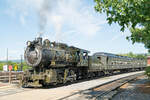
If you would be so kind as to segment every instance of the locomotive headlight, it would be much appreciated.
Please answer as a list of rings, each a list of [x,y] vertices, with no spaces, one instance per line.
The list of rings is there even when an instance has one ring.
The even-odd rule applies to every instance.
[[[28,41],[27,44],[27,46],[30,46],[31,45],[31,41]]]

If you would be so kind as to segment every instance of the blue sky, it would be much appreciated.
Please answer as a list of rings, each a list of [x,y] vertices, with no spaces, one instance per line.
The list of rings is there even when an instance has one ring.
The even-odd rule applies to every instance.
[[[126,40],[126,36],[131,34],[127,28],[124,32],[120,32],[120,26],[117,24],[112,24],[111,26],[107,23],[105,14],[96,13],[94,9],[94,4],[93,0],[36,0],[0,0],[0,60],[6,59],[6,53],[7,47],[9,50],[9,59],[17,59],[21,57],[19,56],[24,54],[24,50],[26,46],[26,42],[29,40],[33,40],[36,36],[37,37],[39,32],[43,32],[42,36],[45,40],[46,37],[52,41],[67,43],[69,45],[73,45],[91,51],[92,53],[97,52],[108,52],[117,54],[118,53],[126,53],[130,52],[137,53],[147,53],[147,50],[145,49],[143,44],[136,44],[132,45],[132,42]],[[45,1],[46,6],[48,5],[49,9],[42,8]],[[44,29],[41,30],[40,26],[44,23]],[[44,22],[43,19],[43,15],[44,17]]]

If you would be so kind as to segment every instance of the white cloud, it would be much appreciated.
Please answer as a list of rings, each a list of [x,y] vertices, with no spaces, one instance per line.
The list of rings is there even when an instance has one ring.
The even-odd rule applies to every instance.
[[[54,38],[52,39],[57,40],[61,40],[63,37],[63,40],[66,32],[66,31],[70,30],[75,31],[74,33],[81,35],[88,36],[86,37],[91,37],[98,33],[98,35],[100,30],[101,30],[102,25],[106,23],[106,22],[103,16],[100,15],[95,13],[94,6],[92,5],[89,6],[85,3],[88,1],[84,0],[13,0],[13,2],[9,0],[8,0],[11,7],[16,14],[19,14],[21,23],[23,24],[27,24],[27,21],[26,16],[28,16],[32,15],[32,11],[36,13],[37,13],[37,17],[39,12],[41,9],[46,9],[46,10],[42,10],[42,15],[46,18],[46,22],[48,23],[41,23],[48,26],[46,26],[46,31],[51,32],[51,30],[55,30],[52,32],[56,34],[52,34]],[[42,8],[43,6],[43,2],[49,3],[47,9],[44,5],[44,8]],[[50,6],[51,7],[50,10],[47,10]],[[65,32],[64,30],[65,28]],[[65,34],[62,34],[63,33]]]
[[[24,16],[20,16],[20,21],[24,26],[26,23]]]
[[[101,26],[100,25],[105,23],[105,22],[101,20],[103,19],[99,19],[94,10],[94,7],[91,5],[90,7],[86,6],[84,6],[84,2],[80,0],[72,0],[68,3],[64,3],[60,4],[60,10],[59,10],[63,17],[66,21],[64,21],[71,25],[72,26],[71,28],[77,32],[78,32],[85,35],[91,36],[96,34],[101,28]]]
[[[120,32],[113,36],[111,40],[109,41],[112,42],[122,37],[125,37],[126,39],[126,37],[131,35],[131,33],[127,28],[124,32]]]
[[[24,51],[22,50],[20,50],[8,49],[8,60],[16,60],[20,59],[21,55],[21,53],[22,55]],[[7,58],[7,49],[0,49],[0,62],[2,60],[6,60]]]

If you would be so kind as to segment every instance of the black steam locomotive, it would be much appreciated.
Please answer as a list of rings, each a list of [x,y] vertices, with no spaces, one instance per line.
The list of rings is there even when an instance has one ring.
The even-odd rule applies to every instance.
[[[24,55],[26,63],[30,66],[32,66],[32,69],[27,70],[24,75],[22,79],[22,86],[33,86],[37,87],[38,86],[42,86],[55,85],[59,83],[65,83],[69,81],[71,82],[75,81],[79,79],[95,77],[100,76],[107,74],[113,74],[113,73],[118,71],[123,72],[131,71],[140,70],[144,69],[146,66],[146,60],[143,59],[131,58],[123,56],[120,56],[108,53],[100,52],[96,53],[91,56],[89,56],[89,51],[72,46],[69,46],[65,44],[61,43],[51,42],[47,39],[46,38],[43,42],[42,40],[43,39],[39,37],[33,41],[28,41],[27,43],[27,47]]]

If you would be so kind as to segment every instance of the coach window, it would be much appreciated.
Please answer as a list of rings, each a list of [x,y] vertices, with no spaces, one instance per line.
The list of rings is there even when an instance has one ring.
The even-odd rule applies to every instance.
[[[119,63],[122,65],[123,65],[123,62]]]
[[[80,61],[80,51],[77,51],[77,60]]]
[[[101,61],[101,57],[97,57],[97,58],[99,61],[100,63]]]
[[[88,56],[87,52],[84,52],[83,55],[83,59],[87,59],[87,54]]]
[[[106,61],[107,65],[108,64],[108,60],[109,58],[107,56]]]
[[[50,47],[52,47],[53,49],[54,45],[53,42],[52,44],[51,42]]]
[[[115,62],[111,62],[112,66],[114,63]]]

